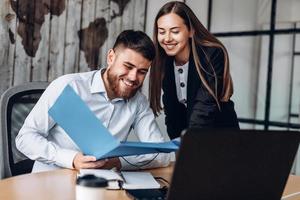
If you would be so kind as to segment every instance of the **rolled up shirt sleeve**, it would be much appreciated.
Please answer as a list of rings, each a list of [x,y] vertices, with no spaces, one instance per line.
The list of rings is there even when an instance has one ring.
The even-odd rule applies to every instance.
[[[42,95],[32,110],[27,117],[15,140],[17,149],[20,151],[30,159],[40,161],[47,164],[54,164],[61,167],[68,168],[73,168],[73,160],[75,156],[78,151],[74,148],[67,148],[73,145],[69,138],[61,132],[51,132],[54,126],[57,126],[51,117],[49,116],[48,111],[62,91],[67,83],[59,80],[54,80],[48,87]],[[60,145],[66,143],[66,146]],[[58,143],[57,140],[61,140]]]

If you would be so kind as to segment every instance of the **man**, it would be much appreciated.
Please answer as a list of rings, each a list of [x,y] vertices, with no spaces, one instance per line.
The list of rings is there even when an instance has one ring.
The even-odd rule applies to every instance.
[[[45,91],[31,112],[26,119],[16,139],[16,145],[19,150],[31,159],[36,160],[32,172],[43,171],[59,167],[80,169],[83,168],[111,168],[115,167],[124,169],[141,168],[147,168],[165,166],[169,164],[170,154],[160,154],[133,156],[100,160],[96,160],[95,156],[83,155],[75,144],[58,124],[48,115],[48,111],[68,83],[84,101],[95,114],[116,138],[122,141],[126,140],[132,128],[140,141],[157,142],[163,142],[163,137],[155,121],[153,113],[146,98],[139,90],[142,85],[155,54],[154,46],[150,38],[144,33],[140,31],[127,30],[122,32],[118,37],[112,49],[109,50],[107,57],[107,68],[96,71],[65,75],[53,81]]]

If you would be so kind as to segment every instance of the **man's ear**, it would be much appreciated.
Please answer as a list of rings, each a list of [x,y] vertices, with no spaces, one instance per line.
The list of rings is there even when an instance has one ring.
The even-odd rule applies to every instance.
[[[115,51],[112,49],[111,48],[108,52],[107,57],[107,63],[108,67],[112,65],[116,56]]]

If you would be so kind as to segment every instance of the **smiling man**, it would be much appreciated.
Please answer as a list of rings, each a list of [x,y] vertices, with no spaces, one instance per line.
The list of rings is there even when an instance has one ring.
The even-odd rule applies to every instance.
[[[105,86],[108,93],[109,98],[113,99],[114,98],[121,97],[125,99],[128,99],[134,96],[138,90],[142,85],[151,63],[150,58],[145,58],[143,55],[136,53],[136,51],[129,48],[125,48],[121,45],[114,48],[109,51],[107,60],[108,64],[108,68],[103,75]]]
[[[118,37],[112,49],[109,50],[107,57],[107,67],[100,70],[82,73],[64,75],[53,81],[45,91],[31,112],[26,119],[16,139],[16,145],[19,150],[32,160],[36,160],[33,168],[33,172],[55,169],[60,167],[80,169],[85,168],[111,168],[115,167],[125,169],[148,168],[166,166],[169,164],[170,154],[161,154],[133,156],[102,160],[98,160],[94,157],[89,155],[83,155],[80,150],[68,136],[64,131],[48,114],[48,110],[54,103],[66,85],[70,85],[114,136],[121,141],[126,140],[132,128],[139,141],[148,142],[164,142],[163,137],[155,121],[153,113],[149,106],[147,99],[139,90],[142,85],[155,54],[155,48],[150,38],[144,33],[140,31],[127,30],[122,32]]]

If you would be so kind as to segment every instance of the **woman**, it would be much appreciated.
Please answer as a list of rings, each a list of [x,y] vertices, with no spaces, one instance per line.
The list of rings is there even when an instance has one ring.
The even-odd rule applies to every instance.
[[[234,104],[230,99],[233,93],[232,81],[229,70],[229,63],[227,51],[221,42],[208,32],[190,8],[185,3],[174,1],[166,4],[160,9],[155,19],[154,32],[154,42],[156,49],[156,57],[152,64],[150,75],[150,86],[149,90],[150,104],[156,116],[162,110],[161,103],[161,89],[163,89],[163,99],[164,109],[166,117],[165,122],[167,127],[167,131],[171,139],[180,136],[181,131],[187,127],[208,128],[239,128],[236,114],[234,108]]]

